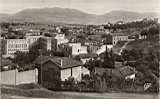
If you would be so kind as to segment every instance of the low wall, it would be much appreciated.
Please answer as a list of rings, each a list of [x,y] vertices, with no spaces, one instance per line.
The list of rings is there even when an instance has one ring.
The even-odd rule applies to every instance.
[[[19,73],[17,69],[14,70],[4,71],[1,72],[1,84],[14,85],[22,84],[29,83],[37,83],[38,79],[38,70],[37,69],[31,70],[20,72]]]

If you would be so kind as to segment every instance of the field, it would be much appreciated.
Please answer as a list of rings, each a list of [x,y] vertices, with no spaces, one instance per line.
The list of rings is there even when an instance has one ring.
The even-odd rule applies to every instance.
[[[29,98],[34,99],[44,99],[48,98],[55,99],[159,99],[157,94],[141,94],[125,93],[118,93],[114,92],[110,93],[88,93],[72,92],[60,92],[50,91],[46,89],[42,88],[38,89],[22,89],[11,87],[2,86],[1,88],[2,92],[2,99],[31,99]]]

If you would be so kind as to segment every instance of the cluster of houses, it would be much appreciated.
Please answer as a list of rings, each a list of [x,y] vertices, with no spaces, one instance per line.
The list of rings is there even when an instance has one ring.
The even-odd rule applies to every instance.
[[[96,53],[98,54],[105,51],[105,49],[104,49],[107,44],[108,47],[112,47],[116,45],[118,41],[128,41],[135,40],[135,38],[129,38],[131,37],[126,34],[118,33],[111,33],[111,37],[110,35],[108,39],[112,39],[111,40],[107,40],[107,43],[100,43],[102,44],[93,43],[91,40],[90,42],[86,41],[82,46],[82,43],[80,42],[71,42],[70,39],[66,38],[64,33],[55,33],[54,36],[48,37],[43,35],[29,36],[26,35],[24,39],[7,39],[1,38],[2,54],[2,55],[7,57],[12,56],[13,56],[16,51],[27,52],[28,52],[31,47],[38,42],[41,45],[42,49],[47,50],[58,51],[62,51],[67,54],[75,55],[84,54],[88,53],[88,51],[91,53]]]
[[[96,77],[95,82],[97,88],[102,89],[105,87],[106,83],[102,81],[108,79],[107,77],[112,77],[116,79],[122,79],[126,80],[130,79],[134,80],[136,76],[136,72],[137,73],[135,69],[129,66],[125,66],[121,63],[123,62],[116,62],[115,61],[116,65],[115,69],[103,68],[99,67],[95,67],[92,71],[88,70],[89,69],[84,66],[85,61],[86,61],[92,58],[92,59],[98,55],[89,55],[81,54],[83,55],[79,55],[79,57],[82,61],[77,60],[72,58],[66,57],[45,56],[40,56],[36,58],[32,65],[35,68],[28,68],[28,69],[24,71],[19,71],[21,70],[17,69],[17,65],[16,65],[11,62],[7,62],[7,64],[3,60],[2,63],[1,68],[3,68],[1,72],[1,78],[2,84],[16,85],[30,83],[36,83],[40,84],[44,87],[50,89],[56,89],[60,88],[61,84],[60,82],[65,82],[69,77],[73,77],[76,82],[80,82],[82,81],[84,76],[86,75],[94,77]]]
[[[32,34],[30,33],[34,34],[33,31],[32,31],[26,35],[24,39],[9,39],[1,38],[1,49],[2,55],[4,58],[14,56],[15,51],[28,52],[29,50],[34,44],[39,43],[42,47],[42,49],[52,51],[62,51],[65,55],[65,57],[45,56],[40,56],[36,58],[32,65],[32,66],[36,68],[31,68],[26,71],[30,71],[32,72],[21,71],[17,71],[17,65],[16,65],[11,62],[7,62],[9,64],[3,64],[5,63],[3,60],[1,65],[2,71],[1,70],[2,79],[4,84],[12,84],[8,81],[9,79],[6,80],[5,78],[15,78],[15,83],[11,83],[13,84],[30,83],[39,83],[43,85],[44,87],[49,88],[54,88],[58,86],[59,86],[58,80],[59,81],[64,81],[70,77],[74,77],[76,81],[81,81],[84,74],[85,75],[91,75],[95,74],[101,76],[105,72],[110,74],[111,70],[107,70],[103,68],[96,68],[95,67],[94,72],[89,71],[85,66],[84,68],[84,64],[91,59],[93,59],[106,51],[106,48],[111,49],[115,46],[118,41],[130,41],[129,36],[125,34],[113,33],[115,34],[109,34],[111,38],[109,38],[109,43],[105,43],[100,45],[96,44],[93,44],[93,42],[85,42],[84,44],[77,42],[72,42],[66,37],[64,33],[60,33],[62,32],[57,27],[58,33],[53,33],[52,36],[46,36],[36,32],[35,31],[35,35],[30,35]],[[135,70],[130,67],[127,67],[122,65],[114,70],[113,70],[113,74],[121,78],[127,79],[130,78],[135,78]],[[23,77],[19,77],[19,79],[17,79],[16,74],[12,74],[14,69],[15,73],[24,72]],[[21,83],[16,83],[16,80],[19,80],[20,78]],[[12,73],[8,73],[8,75],[5,73],[11,71]],[[102,29],[100,29],[96,31],[102,31]],[[22,80],[26,78],[28,81]],[[11,67],[14,66],[14,68]]]

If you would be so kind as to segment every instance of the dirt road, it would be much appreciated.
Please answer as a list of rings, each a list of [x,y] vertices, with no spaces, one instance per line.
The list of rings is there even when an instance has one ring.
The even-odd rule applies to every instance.
[[[66,96],[64,97],[65,96],[60,97],[62,96],[56,97],[48,97],[51,99],[159,99],[158,96],[159,95],[151,94],[138,94],[122,93],[85,93],[69,92],[57,92]],[[26,99],[49,99],[47,98],[39,98],[41,97],[37,98],[25,97],[21,96],[11,95],[2,95],[2,99],[23,99],[21,98]]]

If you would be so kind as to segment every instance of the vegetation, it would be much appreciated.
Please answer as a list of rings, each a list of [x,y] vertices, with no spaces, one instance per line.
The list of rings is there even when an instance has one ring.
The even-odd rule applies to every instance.
[[[13,62],[19,65],[20,66],[22,66],[26,64],[32,64],[32,63],[40,54],[40,45],[37,43],[29,49],[29,52],[23,52],[17,51],[15,54],[15,58],[14,56]]]
[[[134,21],[123,24],[113,24],[109,23],[109,25],[105,25],[105,28],[117,30],[118,29],[124,29],[122,30],[133,28],[145,28],[151,25],[156,24],[157,24],[157,21],[153,20],[150,20],[144,19],[140,21]]]
[[[103,67],[108,68],[114,68],[114,63],[115,63],[113,54],[112,49],[109,53],[106,46],[105,56],[104,57]]]
[[[151,26],[148,30],[144,30],[140,33],[147,35],[147,38],[143,40],[138,40],[130,42],[126,47],[126,49],[122,51],[122,56],[125,61],[127,61],[127,65],[133,66],[137,71],[141,73],[141,76],[139,76],[135,83],[138,84],[143,84],[148,83],[146,82],[152,83],[152,87],[148,90],[151,91],[158,92],[158,79],[160,75],[159,74],[159,66],[160,56],[159,58],[160,50],[159,39],[157,39],[159,34],[158,27],[154,26],[152,28]]]

